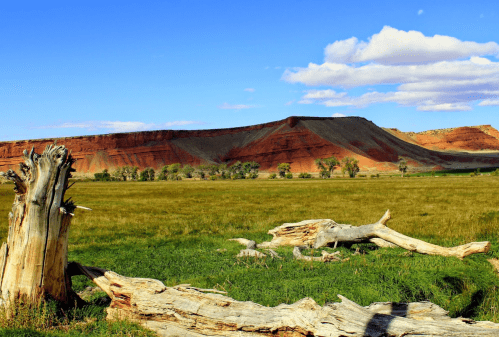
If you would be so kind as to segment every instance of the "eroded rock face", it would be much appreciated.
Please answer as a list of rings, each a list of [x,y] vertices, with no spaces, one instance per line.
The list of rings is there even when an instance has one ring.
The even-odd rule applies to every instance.
[[[382,129],[364,118],[354,117],[340,118],[290,117],[284,120],[263,124],[237,128],[209,130],[170,130],[114,134],[65,138],[6,142],[0,143],[0,172],[12,168],[16,169],[23,150],[33,147],[40,152],[47,145],[56,142],[72,150],[73,157],[77,159],[75,166],[78,173],[93,173],[126,165],[137,166],[141,169],[148,167],[158,169],[167,164],[178,163],[196,166],[202,163],[232,163],[236,161],[255,161],[261,164],[261,170],[275,171],[278,163],[289,162],[293,173],[318,171],[313,160],[335,155],[339,160],[347,156],[358,158],[361,170],[396,170],[398,157],[404,155],[411,167],[438,168],[469,168],[499,166],[499,158],[490,154],[447,153],[431,149],[455,149],[499,149],[499,132],[490,126],[452,129],[418,134],[403,133],[395,129]]]
[[[464,127],[443,129],[431,130],[417,133],[411,132],[402,132],[396,129],[385,129],[389,132],[404,140],[424,147],[430,149],[444,151],[448,150],[453,151],[475,151],[486,150],[499,151],[499,132],[490,125],[479,125],[481,126]]]

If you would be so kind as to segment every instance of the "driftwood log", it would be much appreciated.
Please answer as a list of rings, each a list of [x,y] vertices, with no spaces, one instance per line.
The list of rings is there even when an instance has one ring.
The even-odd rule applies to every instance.
[[[168,288],[158,280],[138,278],[128,278],[103,269],[76,265],[80,272],[94,281],[111,299],[111,304],[107,310],[109,318],[126,318],[138,321],[144,326],[153,330],[162,336],[183,336],[190,337],[213,336],[357,336],[371,337],[384,336],[499,336],[499,324],[488,322],[478,322],[461,318],[452,319],[447,316],[447,311],[430,302],[406,303],[374,303],[367,307],[362,307],[340,295],[341,303],[329,303],[321,307],[312,298],[305,298],[291,305],[282,304],[272,308],[249,302],[241,302],[220,294],[219,290],[194,288],[186,284]]]
[[[466,319],[451,319],[443,309],[428,302],[404,304],[388,303],[375,303],[368,307],[362,307],[341,296],[341,303],[330,303],[320,307],[313,299],[305,298],[291,305],[284,304],[271,308],[251,302],[241,302],[222,295],[220,291],[209,289],[201,289],[185,285],[167,287],[159,280],[125,277],[101,268],[85,267],[77,263],[67,263],[67,245],[69,224],[76,206],[69,200],[64,201],[73,160],[64,146],[48,146],[41,155],[25,152],[20,176],[10,170],[2,175],[15,183],[15,198],[12,211],[9,216],[9,233],[7,243],[2,246],[0,258],[0,297],[4,305],[20,297],[36,303],[40,298],[49,297],[63,304],[69,304],[76,296],[71,288],[71,275],[84,274],[107,293],[111,300],[108,310],[108,318],[130,318],[157,332],[161,336],[289,336],[488,336],[499,336],[499,324],[488,322],[476,322]],[[311,246],[316,243],[319,231],[315,229],[314,234],[307,239]],[[255,244],[248,241],[247,246],[254,248]],[[314,228],[309,221],[310,230]]]
[[[273,239],[269,242],[264,242],[256,245],[257,248],[275,248],[281,246],[309,247],[318,248],[329,246],[335,246],[339,243],[348,244],[371,242],[381,247],[400,247],[405,249],[423,254],[447,256],[448,257],[456,257],[461,259],[471,254],[488,252],[490,248],[490,242],[474,242],[451,248],[443,247],[412,238],[399,233],[387,227],[386,224],[391,217],[389,209],[379,221],[374,224],[370,224],[361,226],[355,226],[344,224],[339,224],[330,219],[308,220],[302,221],[298,223],[286,223],[268,231],[268,234],[273,235]],[[249,240],[241,238],[231,239],[242,244]]]

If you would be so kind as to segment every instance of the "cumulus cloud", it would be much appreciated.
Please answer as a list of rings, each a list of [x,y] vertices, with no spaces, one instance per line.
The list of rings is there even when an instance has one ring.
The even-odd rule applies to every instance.
[[[244,91],[251,92],[255,92],[255,89],[253,88],[245,88]]]
[[[344,40],[336,41],[325,48],[325,62],[332,63],[352,63],[373,61],[379,64],[395,64],[426,63],[447,60],[452,60],[474,56],[478,56],[499,54],[499,46],[496,42],[480,43],[469,41],[462,41],[453,37],[440,35],[436,35],[432,37],[424,36],[421,32],[415,31],[407,31],[398,30],[389,26],[385,26],[379,33],[372,35],[368,42],[360,41],[355,37]]]
[[[230,104],[226,102],[223,104],[218,106],[219,109],[230,109],[237,110],[253,108],[255,106],[250,105],[238,104]]]
[[[453,37],[436,35],[432,37],[426,37],[422,33],[413,31],[406,32],[385,26],[379,34],[374,34],[368,42],[359,41],[354,37],[328,45],[325,50],[325,62],[321,64],[310,63],[307,68],[297,68],[285,71],[281,79],[291,83],[300,83],[310,86],[328,86],[345,90],[351,88],[378,85],[398,85],[397,91],[382,93],[374,91],[355,97],[349,96],[347,91],[338,92],[332,89],[322,90],[308,90],[298,103],[305,104],[320,104],[331,107],[342,106],[364,107],[372,104],[384,102],[394,102],[404,106],[414,106],[421,111],[470,111],[472,102],[481,100],[480,106],[495,105],[499,96],[499,62],[493,62],[483,55],[499,54],[499,45],[494,42],[483,43],[463,42]]]
[[[74,128],[92,130],[104,129],[109,132],[127,132],[144,131],[162,129],[178,126],[182,126],[196,124],[204,124],[203,122],[191,121],[176,121],[158,124],[154,123],[146,123],[138,121],[88,121],[86,122],[78,122],[76,123],[68,122],[60,124],[38,127],[41,128]]]

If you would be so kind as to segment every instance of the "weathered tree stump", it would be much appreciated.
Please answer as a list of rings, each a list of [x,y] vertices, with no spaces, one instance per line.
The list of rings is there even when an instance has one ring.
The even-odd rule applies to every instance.
[[[2,245],[0,252],[0,297],[3,302],[20,299],[29,303],[37,303],[41,297],[49,297],[63,304],[69,304],[73,299],[73,293],[71,289],[71,281],[66,271],[67,259],[68,230],[75,205],[69,200],[64,201],[64,194],[68,186],[68,180],[71,175],[73,159],[64,146],[55,146],[47,146],[41,155],[36,154],[33,149],[28,153],[25,149],[23,158],[25,162],[20,164],[20,176],[11,170],[0,174],[15,183],[15,198],[9,218],[9,230],[7,242]]]

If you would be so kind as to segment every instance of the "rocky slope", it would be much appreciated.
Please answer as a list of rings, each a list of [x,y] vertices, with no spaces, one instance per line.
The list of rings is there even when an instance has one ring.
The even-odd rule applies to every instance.
[[[166,164],[177,163],[195,165],[203,163],[232,163],[238,160],[259,162],[262,170],[275,171],[277,164],[281,162],[289,162],[293,172],[314,172],[316,168],[313,162],[316,158],[334,156],[340,159],[346,156],[352,156],[359,159],[362,171],[396,170],[396,163],[400,155],[407,158],[411,167],[425,169],[494,167],[499,165],[499,157],[494,154],[461,153],[436,151],[424,147],[438,148],[444,142],[458,146],[468,142],[459,140],[466,134],[466,139],[476,137],[477,128],[460,128],[446,134],[445,141],[433,141],[441,135],[404,134],[395,129],[384,130],[366,119],[357,117],[334,118],[290,117],[284,120],[252,126],[226,129],[183,131],[171,130],[113,134],[52,139],[0,142],[0,172],[10,168],[17,168],[23,150],[34,146],[37,152],[41,152],[45,146],[56,141],[70,149],[77,160],[75,167],[79,173],[101,172],[105,167],[111,170],[118,166],[129,165],[145,168],[149,166],[157,169]],[[491,150],[498,134],[497,130],[490,127],[488,137],[480,136],[483,141],[476,147],[483,147],[485,143]]]
[[[482,125],[478,126],[431,130],[417,133],[411,132],[405,132],[395,129],[384,129],[405,141],[422,146],[428,149],[450,151],[499,151],[499,132],[490,125]]]

